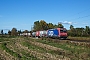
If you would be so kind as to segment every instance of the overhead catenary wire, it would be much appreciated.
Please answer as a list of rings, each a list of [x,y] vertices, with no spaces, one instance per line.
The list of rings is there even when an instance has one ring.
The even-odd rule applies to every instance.
[[[73,19],[69,19],[72,20],[73,20],[85,18],[90,16],[90,15],[85,15],[87,16],[80,17]]]
[[[82,13],[87,11],[90,10],[90,8],[86,9],[82,11],[72,15],[64,19],[61,20],[64,20],[66,19],[69,18]],[[76,18],[72,19],[68,19],[70,20],[81,19],[82,18],[89,17],[90,15],[86,15],[86,16]]]

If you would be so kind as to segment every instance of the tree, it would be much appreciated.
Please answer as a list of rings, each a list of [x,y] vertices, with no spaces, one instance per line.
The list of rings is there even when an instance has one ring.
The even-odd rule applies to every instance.
[[[39,20],[41,21],[35,21],[34,24],[34,28],[33,26],[34,30],[33,31],[43,30],[47,30],[48,29],[48,25],[47,24],[44,20]]]
[[[73,25],[70,25],[70,30],[71,30],[75,27]]]
[[[40,25],[39,21],[35,21],[34,24],[34,28],[33,26],[34,30],[35,31],[41,30],[40,29]]]
[[[70,25],[70,30],[68,30],[68,35],[71,36],[75,36],[78,35],[74,32],[76,32],[76,30],[73,25]]]
[[[57,26],[55,23],[54,28],[58,28],[58,24]]]
[[[18,33],[20,37],[21,32],[22,34],[21,30],[18,30]]]
[[[58,28],[64,28],[64,26],[60,23],[58,23]]]
[[[53,29],[54,27],[55,26],[51,23],[46,24],[48,25],[48,29]]]
[[[88,36],[90,34],[90,30],[89,26],[86,26],[85,31]]]
[[[76,32],[75,31],[76,35],[77,36],[81,36],[79,37],[83,36],[84,32],[84,28],[75,28]]]
[[[11,33],[12,36],[17,36],[17,29],[16,28],[12,28]]]
[[[30,31],[26,30],[22,32],[27,33]]]
[[[1,33],[3,37],[3,30],[1,30]]]
[[[40,30],[47,30],[47,23],[43,20],[41,20],[40,23]]]
[[[11,31],[9,29],[8,34],[9,35],[11,35]]]
[[[61,24],[56,25],[55,23],[55,25],[52,23],[47,23],[43,20],[39,20],[41,21],[35,21],[34,24],[33,31],[45,30],[57,28],[62,28],[65,27]]]

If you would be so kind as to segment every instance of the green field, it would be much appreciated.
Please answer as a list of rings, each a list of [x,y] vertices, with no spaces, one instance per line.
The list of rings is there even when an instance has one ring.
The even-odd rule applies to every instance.
[[[68,37],[68,39],[80,40],[90,40],[90,37]]]
[[[60,41],[52,40],[44,38],[42,39],[38,39],[27,37],[1,37],[0,40],[0,60],[60,60],[58,59],[65,60],[90,60],[90,48],[88,44],[84,42],[85,43],[76,43],[65,40],[63,41],[64,40]],[[75,39],[73,36],[72,39]]]

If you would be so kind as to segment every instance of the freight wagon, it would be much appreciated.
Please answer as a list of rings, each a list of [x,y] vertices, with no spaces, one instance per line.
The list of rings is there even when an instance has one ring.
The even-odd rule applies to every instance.
[[[36,31],[36,37],[46,37],[47,35],[47,31]]]
[[[36,32],[33,32],[32,35],[32,37],[36,37]]]
[[[25,36],[27,36],[31,37],[31,33],[23,33],[19,35]]]

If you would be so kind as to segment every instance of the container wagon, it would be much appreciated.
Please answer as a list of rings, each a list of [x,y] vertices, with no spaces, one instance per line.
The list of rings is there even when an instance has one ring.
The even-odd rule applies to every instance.
[[[47,31],[36,31],[36,37],[46,37],[47,33]]]
[[[36,32],[33,32],[32,35],[32,37],[36,37]]]

